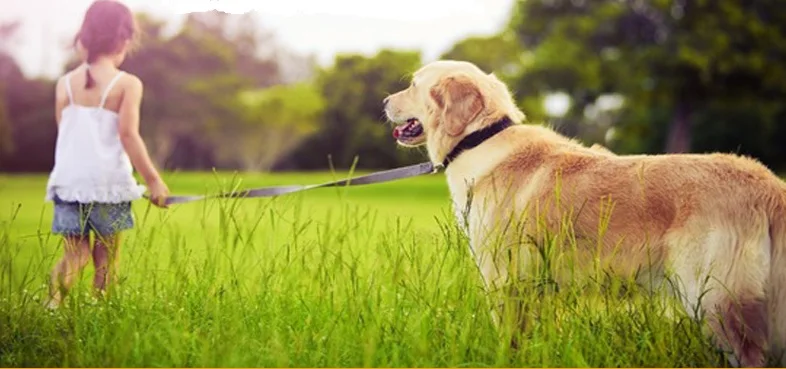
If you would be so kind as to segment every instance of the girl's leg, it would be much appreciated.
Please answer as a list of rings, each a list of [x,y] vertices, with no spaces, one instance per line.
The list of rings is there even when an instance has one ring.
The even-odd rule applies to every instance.
[[[119,263],[120,231],[133,228],[133,218],[130,202],[116,204],[96,204],[89,215],[89,220],[92,228],[96,234],[93,250],[93,258],[95,269],[94,287],[99,294],[104,294],[109,286],[116,281]]]
[[[89,260],[90,250],[89,236],[83,235],[77,236],[65,236],[65,253],[62,259],[56,265],[51,274],[50,293],[50,300],[48,305],[51,307],[57,307],[72,286],[75,279],[87,264]]]
[[[111,283],[115,282],[117,278],[117,272],[119,265],[119,254],[120,238],[119,234],[113,234],[102,236],[96,236],[92,255],[95,268],[94,286],[98,293],[105,293],[107,286]]]

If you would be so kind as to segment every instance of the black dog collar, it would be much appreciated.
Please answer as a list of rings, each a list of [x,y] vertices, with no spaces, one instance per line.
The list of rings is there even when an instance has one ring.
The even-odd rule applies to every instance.
[[[467,150],[474,148],[499,133],[513,125],[513,123],[507,115],[500,120],[480,130],[473,132],[461,140],[446,157],[442,164],[442,168],[447,168],[450,162],[454,161],[460,154]]]

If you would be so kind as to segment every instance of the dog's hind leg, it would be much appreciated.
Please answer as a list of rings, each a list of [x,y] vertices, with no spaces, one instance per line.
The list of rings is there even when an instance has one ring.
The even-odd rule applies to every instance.
[[[770,235],[772,239],[772,254],[770,270],[770,278],[768,287],[768,296],[770,323],[770,346],[771,363],[777,366],[782,367],[786,366],[786,208],[779,208],[772,218],[770,226]]]
[[[720,344],[731,349],[734,354],[736,360],[733,364],[745,367],[763,367],[766,363],[766,354],[768,346],[768,328],[766,302],[763,297],[757,297],[753,296],[736,298],[728,295],[724,301],[720,302],[716,308],[717,318],[709,320],[713,333],[721,340]]]
[[[720,347],[734,355],[728,359],[733,366],[760,367],[766,365],[766,357],[769,346],[769,325],[766,290],[769,277],[770,251],[769,232],[765,229],[750,229],[736,232],[720,227],[709,227],[714,230],[709,232],[702,243],[683,243],[683,247],[671,248],[676,252],[669,256],[682,300],[687,312],[697,318],[702,315],[707,321],[714,340]]]

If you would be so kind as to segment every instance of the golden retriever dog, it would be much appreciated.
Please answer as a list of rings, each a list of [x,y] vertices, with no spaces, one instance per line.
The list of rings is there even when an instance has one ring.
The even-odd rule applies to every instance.
[[[769,358],[786,366],[783,355],[786,344],[786,184],[760,163],[749,158],[724,154],[644,155],[617,155],[602,146],[586,147],[543,126],[521,124],[524,118],[503,82],[466,61],[439,61],[428,64],[415,72],[409,87],[385,98],[385,114],[396,126],[393,134],[401,146],[425,146],[431,162],[443,166],[458,222],[464,226],[474,257],[489,292],[503,290],[506,284],[524,274],[532,261],[524,234],[537,234],[542,228],[556,230],[565,226],[564,219],[569,216],[580,261],[586,265],[597,260],[618,274],[630,275],[641,269],[662,278],[677,277],[673,290],[688,313],[702,312],[715,341],[734,356],[729,358],[733,365],[764,366]],[[519,218],[523,225],[514,229],[504,226]],[[499,323],[499,314],[493,312],[495,322]]]

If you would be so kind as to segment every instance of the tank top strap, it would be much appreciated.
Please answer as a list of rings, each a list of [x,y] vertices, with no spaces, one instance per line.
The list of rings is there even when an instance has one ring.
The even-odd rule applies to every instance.
[[[121,71],[114,76],[105,89],[101,97],[99,108],[103,109],[108,95],[112,88],[119,79],[124,73],[125,72]]]
[[[69,100],[69,104],[74,104],[72,88],[71,87],[71,77],[72,73],[67,73],[64,78],[68,100]]]

